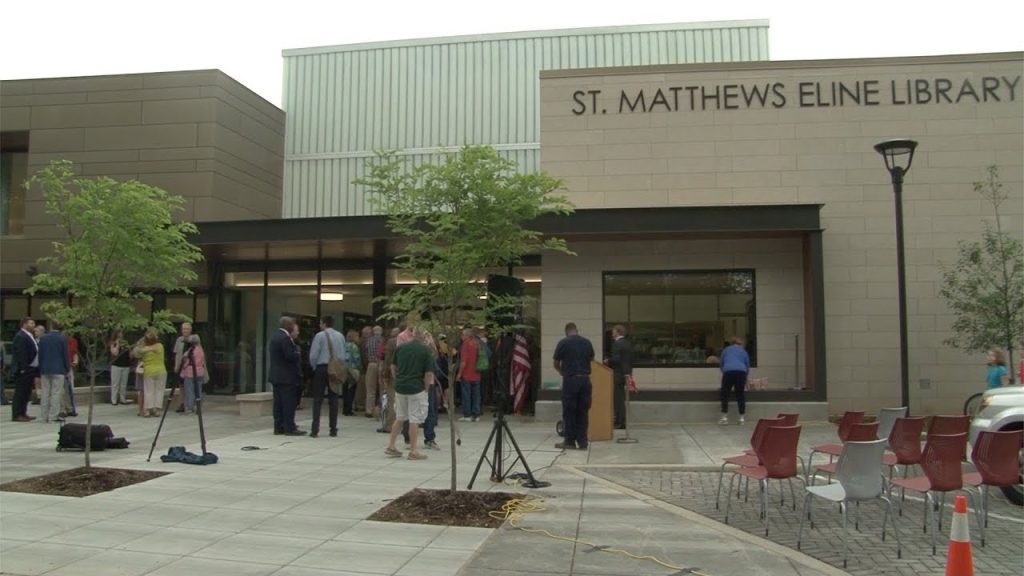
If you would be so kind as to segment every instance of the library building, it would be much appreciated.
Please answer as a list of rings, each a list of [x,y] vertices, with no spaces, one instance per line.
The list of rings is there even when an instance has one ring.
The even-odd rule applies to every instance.
[[[1010,53],[813,61],[771,61],[766,20],[496,34],[284,50],[283,111],[219,70],[1,81],[0,86],[0,170],[2,259],[0,305],[6,354],[20,317],[43,319],[41,304],[64,295],[29,296],[23,293],[58,232],[38,190],[23,188],[25,178],[55,158],[71,160],[79,174],[137,179],[183,196],[205,258],[191,295],[157,293],[141,307],[169,308],[192,317],[211,358],[211,392],[229,394],[269,390],[267,344],[281,314],[298,317],[308,346],[320,315],[333,314],[344,330],[373,324],[385,297],[412,281],[392,265],[403,246],[355,182],[379,150],[393,150],[413,163],[436,161],[466,145],[491,145],[525,172],[542,170],[561,180],[575,213],[528,223],[545,233],[565,238],[575,255],[535,254],[513,271],[534,301],[524,319],[539,328],[531,335],[533,376],[528,410],[549,421],[559,418],[558,379],[550,358],[567,322],[575,322],[600,354],[611,346],[611,326],[624,325],[636,351],[634,420],[652,422],[710,419],[718,412],[719,354],[725,341],[739,336],[751,357],[751,415],[773,414],[784,407],[818,419],[851,407],[868,410],[901,404],[900,270],[904,273],[910,408],[917,413],[954,410],[983,385],[985,359],[947,347],[953,316],[940,294],[943,268],[956,261],[958,242],[977,239],[994,221],[1019,238],[1024,232],[1024,53]],[[1008,199],[996,210],[973,189],[994,165]]]

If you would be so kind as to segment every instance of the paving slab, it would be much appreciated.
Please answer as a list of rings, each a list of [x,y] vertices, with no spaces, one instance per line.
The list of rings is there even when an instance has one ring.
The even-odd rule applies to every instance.
[[[854,510],[850,511],[848,573],[860,575],[928,575],[944,572],[947,541],[951,511],[947,505],[942,535],[938,537],[938,554],[931,555],[930,535],[922,531],[924,502],[919,498],[907,497],[903,514],[896,522],[902,542],[902,554],[898,556],[896,542],[890,528],[886,541],[881,541],[881,527],[884,510],[880,502],[866,502],[859,507],[860,531],[854,527]],[[683,507],[714,521],[724,521],[727,495],[723,492],[721,510],[715,510],[714,502],[718,473],[696,470],[643,468],[639,470],[617,471],[612,475],[610,469],[592,470],[594,474],[644,493],[672,505]],[[969,526],[976,542],[973,551],[976,573],[997,576],[1020,575],[1023,560],[1019,537],[1024,530],[1024,511],[1012,505],[1000,495],[993,495],[991,503],[992,514],[987,532],[987,546],[977,546],[978,533],[973,514],[969,518]],[[805,522],[801,551],[838,569],[842,566],[842,521],[834,506],[819,500],[812,500],[814,527]],[[794,512],[787,490],[785,506],[776,498],[769,502],[769,539],[796,551],[798,529],[803,512],[802,483],[797,482],[799,504]],[[757,493],[754,487],[749,501],[736,497],[731,498],[730,525],[758,537],[764,533],[764,524],[759,514]]]
[[[232,536],[232,533],[188,528],[178,528],[174,527],[164,528],[153,526],[154,530],[134,539],[128,538],[122,540],[123,544],[113,543],[114,548],[140,552],[148,552],[168,554],[179,556],[188,556],[210,546],[219,541]]]
[[[33,576],[51,572],[64,566],[103,553],[102,549],[38,542],[30,542],[4,553],[0,561],[0,573]]]
[[[151,573],[163,566],[177,560],[177,556],[147,552],[137,552],[125,550],[105,550],[100,553],[86,557],[63,566],[45,574],[56,576],[140,576]]]
[[[209,449],[220,456],[220,463],[206,467],[161,463],[158,456],[177,444],[198,452],[196,419],[169,413],[150,462],[145,461],[155,436],[157,420],[134,417],[134,407],[95,406],[94,421],[109,424],[132,442],[127,450],[93,453],[93,465],[166,471],[172,474],[145,483],[81,499],[0,492],[0,570],[5,574],[129,574],[170,576],[188,574],[304,576],[387,575],[445,576],[671,574],[689,566],[711,575],[833,576],[844,572],[835,567],[834,536],[824,517],[809,556],[789,548],[792,517],[777,513],[771,541],[757,537],[751,503],[737,507],[737,526],[726,526],[696,504],[707,505],[707,483],[715,478],[719,459],[746,449],[753,426],[718,426],[709,422],[644,426],[630,432],[640,443],[593,442],[589,451],[558,451],[552,423],[512,417],[509,423],[537,478],[553,482],[548,489],[526,490],[516,482],[491,483],[486,463],[473,488],[478,491],[505,491],[543,498],[544,510],[527,514],[514,524],[531,529],[529,533],[507,524],[499,530],[369,522],[374,512],[413,487],[449,488],[451,478],[446,425],[438,428],[441,450],[422,463],[385,457],[386,436],[373,432],[377,422],[360,417],[342,418],[339,438],[274,437],[269,417],[242,418],[230,398],[208,398],[205,421]],[[0,422],[0,482],[81,466],[81,453],[54,451],[57,427],[33,423]],[[460,425],[464,445],[457,453],[459,490],[466,488],[491,430],[490,422]],[[1019,545],[1000,540],[998,526],[986,551],[976,555],[980,567],[1001,575],[995,557],[1019,553]],[[835,427],[827,423],[804,423],[800,452],[835,438]],[[900,576],[942,572],[942,562],[929,556],[913,571],[898,563]],[[883,558],[889,548],[864,532],[864,550]],[[671,567],[608,552],[609,547],[656,557]],[[1018,519],[1019,509],[999,508],[992,522]],[[309,409],[299,412],[300,427],[308,427]],[[908,500],[909,515],[921,503]]]

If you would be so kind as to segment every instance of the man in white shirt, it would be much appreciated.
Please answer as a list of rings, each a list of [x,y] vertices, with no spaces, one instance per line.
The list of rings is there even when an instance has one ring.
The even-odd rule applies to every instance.
[[[314,370],[312,388],[313,403],[312,408],[312,421],[309,435],[312,439],[318,437],[323,396],[327,395],[329,410],[329,432],[331,437],[336,437],[338,433],[338,392],[344,383],[340,383],[337,388],[332,388],[329,383],[328,366],[332,356],[340,359],[347,366],[349,361],[347,353],[345,340],[341,333],[333,328],[333,317],[328,315],[321,318],[320,325],[321,331],[316,334],[312,342],[309,355],[309,361]]]

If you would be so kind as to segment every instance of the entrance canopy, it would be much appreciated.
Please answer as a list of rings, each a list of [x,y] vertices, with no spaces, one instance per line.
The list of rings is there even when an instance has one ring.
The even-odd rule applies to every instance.
[[[612,236],[646,237],[682,234],[687,235],[727,234],[731,235],[800,234],[820,231],[820,204],[780,204],[774,205],[601,209],[578,210],[572,214],[545,216],[530,224],[544,233],[569,238],[593,238],[608,239]],[[300,218],[295,219],[206,222],[198,224],[200,234],[192,241],[201,246],[257,244],[276,242],[313,242],[344,241],[351,244],[353,253],[371,256],[374,241],[400,242],[399,238],[387,228],[385,216],[356,216],[350,217]]]
[[[239,292],[264,312],[259,317],[268,318],[306,302],[312,317],[331,310],[328,293],[344,293],[346,309],[360,304],[363,319],[377,318],[383,311],[379,299],[406,281],[390,264],[403,248],[404,240],[389,230],[385,216],[357,216],[291,219],[206,222],[198,224],[199,234],[192,241],[203,248],[207,258],[207,281],[211,292],[225,290]],[[804,390],[765,391],[760,399],[826,401],[824,285],[820,204],[779,204],[771,205],[596,209],[577,210],[574,214],[545,216],[527,224],[545,234],[562,237],[571,243],[665,240],[792,238],[802,247],[802,279],[795,279],[802,286],[804,311],[801,349]],[[543,299],[543,255],[533,255],[517,270]],[[711,399],[712,391],[648,390],[643,400]],[[265,333],[268,320],[257,326],[256,333]],[[247,332],[244,318],[238,331]],[[210,302],[228,301],[214,296]]]

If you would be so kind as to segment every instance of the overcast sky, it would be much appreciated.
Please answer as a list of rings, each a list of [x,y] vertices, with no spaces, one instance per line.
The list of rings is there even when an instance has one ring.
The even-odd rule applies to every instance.
[[[276,105],[281,105],[282,49],[426,37],[580,27],[729,20],[768,19],[770,26],[770,55],[773,60],[812,59],[1015,51],[1024,50],[1024,2],[1017,0],[975,0],[967,2],[922,2],[918,0],[851,0],[843,2],[813,2],[789,0],[650,0],[643,2],[592,0],[510,0],[506,2],[457,0],[292,0],[277,2],[224,0],[130,1],[100,0],[28,0],[4,3],[0,79],[10,79],[219,68]]]

